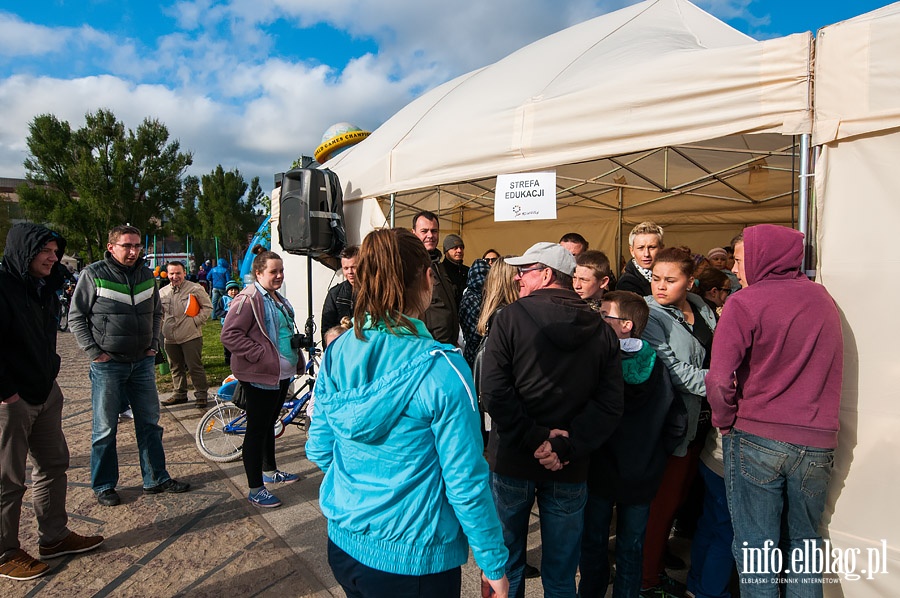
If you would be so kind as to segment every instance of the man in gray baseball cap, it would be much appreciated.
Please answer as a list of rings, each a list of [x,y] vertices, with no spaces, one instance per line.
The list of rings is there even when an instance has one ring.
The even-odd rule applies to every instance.
[[[576,595],[575,577],[579,559],[584,507],[587,499],[586,483],[590,452],[600,447],[615,431],[623,410],[623,382],[618,342],[611,328],[572,290],[572,277],[577,263],[570,252],[557,243],[541,242],[532,246],[521,257],[504,259],[516,268],[521,298],[496,314],[487,339],[481,377],[481,398],[492,420],[487,454],[491,470],[491,485],[509,554],[507,565],[511,597],[522,587],[530,512],[536,498],[539,508],[543,546],[542,579],[546,595]]]
[[[507,264],[519,267],[517,278],[520,290],[520,298],[530,295],[533,291],[542,288],[553,287],[572,290],[572,277],[576,268],[576,261],[573,255],[558,243],[540,242],[531,246],[522,256],[503,259]],[[540,276],[525,276],[530,272],[540,272]]]

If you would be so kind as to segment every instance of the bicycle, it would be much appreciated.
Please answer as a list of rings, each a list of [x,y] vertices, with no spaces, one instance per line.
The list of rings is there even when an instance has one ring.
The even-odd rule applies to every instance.
[[[195,440],[197,448],[204,457],[215,462],[230,462],[242,458],[243,436],[246,432],[246,412],[230,402],[238,382],[232,374],[224,380],[222,385],[214,396],[215,404],[201,419],[195,433]],[[290,383],[294,390],[290,391],[282,407],[281,415],[275,424],[275,438],[282,436],[288,425],[293,425],[301,429],[306,429],[308,424],[305,408],[312,396],[318,364],[319,349],[311,348],[303,374],[293,376]]]
[[[58,330],[65,332],[68,328],[68,319],[71,299],[74,288],[74,284],[69,283],[63,289],[59,296]]]
[[[64,295],[59,298],[58,329],[60,331],[66,331],[68,328],[68,320],[69,306],[67,297]]]

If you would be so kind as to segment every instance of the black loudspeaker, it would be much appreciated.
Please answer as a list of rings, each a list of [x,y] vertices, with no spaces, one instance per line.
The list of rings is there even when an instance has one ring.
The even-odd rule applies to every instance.
[[[339,254],[346,244],[346,237],[342,207],[342,191],[337,175],[328,169],[296,168],[284,173],[282,179],[280,205],[280,216],[278,227],[281,246],[287,253],[309,256],[335,270],[340,267]]]

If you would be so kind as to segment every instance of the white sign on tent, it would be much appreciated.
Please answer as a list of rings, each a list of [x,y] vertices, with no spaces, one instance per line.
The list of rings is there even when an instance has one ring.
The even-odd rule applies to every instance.
[[[556,172],[537,172],[535,173],[501,174],[497,176],[495,190],[494,221],[504,221],[551,220],[557,219],[556,192]]]

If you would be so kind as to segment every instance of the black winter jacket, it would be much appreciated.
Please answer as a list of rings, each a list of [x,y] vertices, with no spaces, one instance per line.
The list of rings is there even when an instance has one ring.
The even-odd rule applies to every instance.
[[[331,328],[338,325],[343,317],[353,317],[354,304],[353,289],[351,284],[347,281],[343,282],[329,289],[323,307],[321,325],[321,334],[323,338],[326,332]]]
[[[608,499],[629,504],[649,504],[657,493],[670,453],[681,443],[687,429],[687,414],[682,402],[676,396],[666,367],[651,348],[648,353],[653,364],[645,379],[624,385],[625,400],[623,416],[617,429],[608,442],[592,455],[588,480],[589,491]],[[623,354],[623,359],[640,359],[639,354]]]
[[[440,342],[456,346],[458,342],[460,332],[457,307],[454,288],[439,263],[441,254],[437,249],[429,252],[432,258],[432,269],[435,276],[431,303],[424,316],[426,327],[435,339]]]
[[[485,349],[481,382],[482,400],[493,422],[488,445],[488,460],[494,473],[522,479],[581,483],[586,480],[590,453],[604,443],[616,429],[623,410],[623,377],[618,342],[611,329],[571,290],[546,287],[518,300],[496,314]],[[555,438],[551,442],[560,459],[569,462],[561,471],[552,472],[543,467],[532,455],[548,437],[551,429],[568,430],[569,438]]]
[[[643,297],[651,294],[651,287],[650,283],[639,271],[633,260],[629,260],[626,265],[623,273],[621,277],[617,282],[615,288],[620,291],[631,291]]]
[[[64,266],[57,261],[50,275],[40,281],[29,274],[29,265],[49,241],[56,241],[58,246],[57,255],[61,260],[67,243],[62,237],[42,226],[28,223],[14,225],[10,230],[0,271],[0,334],[4,340],[0,347],[0,398],[6,399],[18,393],[21,399],[32,405],[43,404],[49,395],[60,368],[60,359],[56,352],[57,330],[59,307],[57,292],[62,286],[66,274]]]

